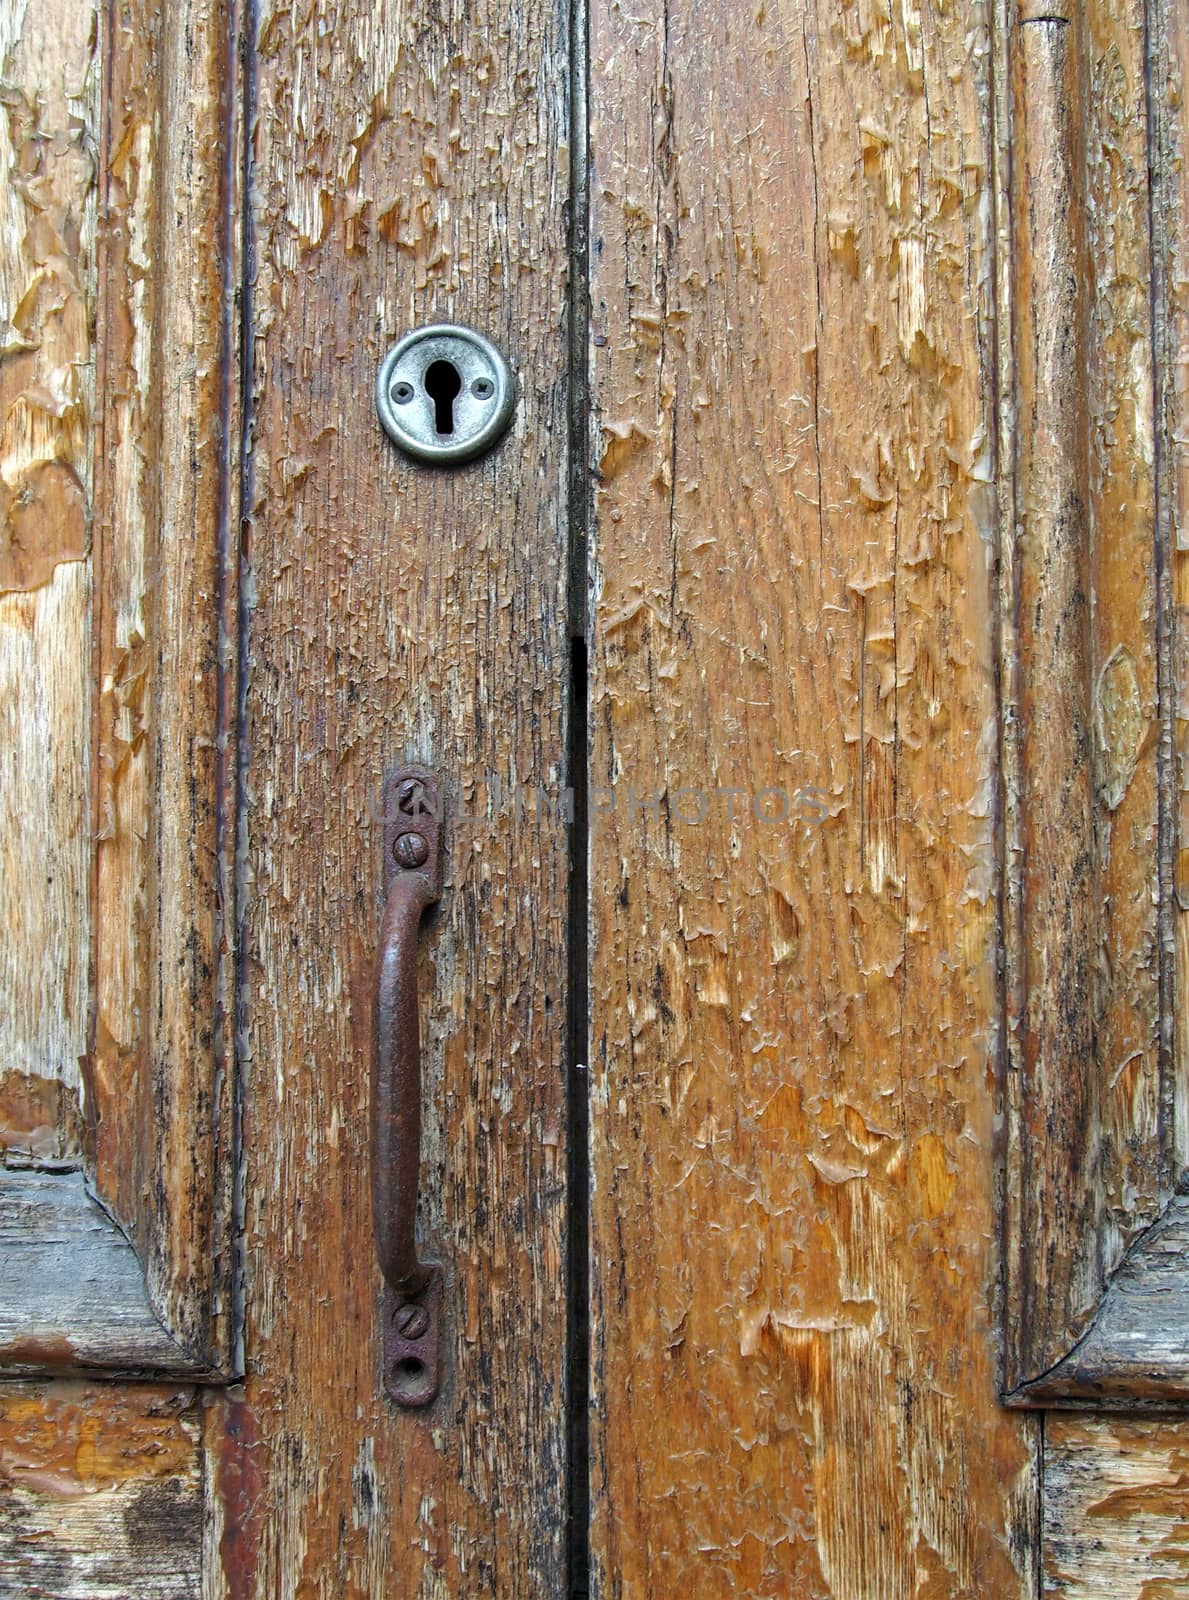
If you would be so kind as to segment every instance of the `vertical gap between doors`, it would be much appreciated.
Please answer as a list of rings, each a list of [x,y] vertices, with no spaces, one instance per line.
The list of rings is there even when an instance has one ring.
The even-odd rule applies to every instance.
[[[567,1370],[568,1474],[568,1527],[567,1550],[570,1600],[584,1600],[589,1594],[589,1398],[590,1388],[589,1273],[589,1189],[587,1032],[586,919],[588,899],[587,867],[586,728],[586,642],[577,636],[571,640],[571,699],[569,745],[572,808],[569,922],[568,1131]]]
[[[589,1544],[590,1478],[589,1437],[590,1357],[589,1307],[588,990],[588,837],[587,566],[591,489],[589,473],[588,248],[588,0],[569,0],[569,130],[570,140],[568,356],[569,380],[568,583],[570,670],[567,742],[567,785],[570,803],[570,867],[568,917],[567,1106],[567,1587],[570,1600],[584,1600],[589,1594]]]

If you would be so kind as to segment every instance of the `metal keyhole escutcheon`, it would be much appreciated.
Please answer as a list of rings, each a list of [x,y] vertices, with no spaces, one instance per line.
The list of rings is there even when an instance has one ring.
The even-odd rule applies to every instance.
[[[376,388],[377,410],[386,433],[403,451],[419,460],[441,464],[461,463],[482,454],[501,437],[511,418],[515,397],[514,381],[503,357],[484,336],[458,325],[433,325],[408,334],[389,351],[381,367]]]

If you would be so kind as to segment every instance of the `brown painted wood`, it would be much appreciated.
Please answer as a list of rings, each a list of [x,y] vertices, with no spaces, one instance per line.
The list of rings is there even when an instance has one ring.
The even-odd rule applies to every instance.
[[[1189,1427],[1183,1419],[1124,1419],[1078,1416],[1050,1418],[1045,1429],[1044,1595],[1055,1600],[1161,1600],[1183,1594],[1189,1586],[1189,1557],[1185,1545],[1185,1525],[1189,1507]]]
[[[1000,1412],[995,1328],[995,807],[993,302],[986,200],[992,156],[987,29],[969,13],[801,6],[592,6],[592,311],[599,484],[593,545],[591,976],[593,1592],[603,1596],[1033,1594],[1034,1428]]]
[[[1002,738],[1004,810],[1009,1145],[1005,1189],[1005,1388],[1010,1391],[1059,1360],[1090,1318],[1101,1294],[1104,1272],[1094,1247],[1102,1200],[1093,1176],[1099,1152],[1093,991],[1101,911],[1094,838],[1088,476],[1087,305],[1084,42],[1080,7],[1017,9],[1008,1],[1000,62],[1011,85],[1009,239],[1004,241],[1011,295],[1007,306],[1004,386],[1012,401],[1003,437],[1004,484],[1001,594],[1004,608]],[[1044,1137],[1048,1120],[1057,1122],[1053,1140]]]
[[[210,1410],[210,1594],[380,1595],[554,1597],[564,1592],[566,827],[561,804],[569,664],[566,600],[568,19],[551,5],[451,4],[430,11],[352,1],[344,8],[264,6],[256,43],[250,565],[245,983],[246,1353],[245,1393]],[[446,1272],[445,1379],[439,1401],[423,1415],[399,1411],[384,1394],[369,1183],[368,1104],[381,869],[377,807],[385,768],[412,759],[432,767],[450,794],[443,899],[422,933],[423,1248]],[[376,372],[389,345],[411,327],[454,317],[494,338],[520,376],[512,431],[487,459],[451,472],[411,466],[382,435],[373,401]]]
[[[1173,1074],[1173,955],[1189,948],[1172,896],[1173,593],[1184,426],[1183,20],[1121,0],[968,15],[706,4],[623,8],[593,0],[590,326],[597,492],[591,539],[590,1019],[592,1592],[598,1595],[1025,1596],[1104,1593],[1129,1582],[1149,1537],[1175,1586],[1180,1443],[1163,1425],[1011,1414],[997,1400],[1002,1375],[1029,1406],[1181,1402],[1188,1239],[1175,1177],[1186,1103]],[[7,942],[25,1064],[0,1063],[0,1139],[12,1164],[0,1201],[0,1355],[9,1371],[234,1373],[241,1300],[246,1383],[207,1396],[199,1459],[194,1391],[7,1384],[0,1398],[0,1581],[52,1595],[555,1597],[566,1592],[566,1137],[567,887],[583,838],[566,830],[569,578],[585,481],[568,439],[586,396],[572,385],[571,261],[570,72],[583,92],[582,44],[551,7],[264,8],[247,38],[230,0],[162,9],[125,0],[105,23],[102,123],[97,301],[95,881],[61,890],[95,933],[88,1149],[68,1069],[78,996]],[[369,1195],[368,1111],[382,771],[408,758],[431,763],[451,791],[445,899],[421,935],[426,1114],[422,1246],[446,1267],[446,1387],[429,1413],[399,1413],[384,1396]],[[514,430],[491,458],[453,474],[411,467],[379,433],[370,392],[383,350],[410,325],[456,315],[504,346],[522,378]],[[63,765],[44,728],[85,699],[84,677],[52,678],[88,630],[86,550],[63,534],[57,566],[7,549],[28,627],[4,681],[37,686],[24,805]],[[69,791],[19,861],[83,860]],[[250,296],[246,434],[236,379],[238,293]],[[1007,1202],[1006,1366],[998,1348],[999,1202]],[[243,1185],[244,1273],[233,1277],[234,1184]],[[1007,1039],[997,983],[1002,889],[1008,960]],[[236,472],[250,443],[242,548]],[[42,340],[80,335],[77,305]],[[37,611],[65,582],[74,610]],[[63,425],[81,482],[87,446]]]
[[[1152,106],[1156,147],[1165,154],[1154,175],[1154,250],[1159,316],[1157,321],[1159,453],[1161,469],[1161,521],[1168,550],[1174,619],[1170,641],[1175,711],[1171,768],[1175,804],[1172,819],[1175,975],[1174,1049],[1177,1067],[1171,1132],[1177,1167],[1189,1164],[1189,1007],[1180,1001],[1189,990],[1189,754],[1189,474],[1189,114],[1184,87],[1189,79],[1189,18],[1181,6],[1156,0],[1153,16],[1154,45],[1151,51]]]

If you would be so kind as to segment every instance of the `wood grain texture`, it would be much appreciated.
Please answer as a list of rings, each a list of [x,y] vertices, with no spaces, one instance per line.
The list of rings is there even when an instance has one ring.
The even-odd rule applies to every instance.
[[[1094,831],[1101,912],[1093,1002],[1096,1056],[1101,1083],[1098,1186],[1102,1196],[1096,1250],[1108,1274],[1160,1214],[1176,1178],[1170,1136],[1174,1077],[1171,1050],[1171,922],[1168,902],[1169,802],[1167,790],[1171,709],[1162,652],[1170,620],[1166,581],[1167,545],[1157,515],[1157,449],[1155,435],[1150,153],[1159,166],[1163,155],[1150,147],[1147,12],[1144,0],[1114,0],[1086,7],[1087,85],[1087,255],[1092,296],[1088,315],[1089,495]]]
[[[561,798],[568,654],[566,613],[568,18],[550,5],[330,6],[314,1],[261,8],[256,57],[250,676],[246,1087],[246,1386],[211,1412],[210,1594],[551,1598],[564,1591],[564,1091],[567,841]],[[376,811],[383,770],[402,759],[431,765],[449,793],[444,900],[423,931],[423,1250],[446,1270],[445,1385],[426,1414],[398,1413],[381,1386],[378,1271],[371,1225],[367,1115],[381,875]],[[411,466],[384,438],[373,407],[376,372],[389,345],[414,326],[454,318],[475,326],[505,350],[521,388],[511,432],[488,458],[450,472]]]
[[[993,470],[989,31],[984,11],[797,5],[596,4],[592,7],[592,283],[598,469],[592,636],[592,1591],[600,1596],[1022,1596],[1034,1593],[1035,1431],[998,1409],[995,1330],[995,693],[992,654]]]
[[[1189,1549],[1185,1546],[1189,1513],[1189,1428],[1183,1420],[1129,1419],[1084,1416],[1052,1417],[1045,1424],[1044,1596],[1062,1600],[1173,1600],[1189,1591]]]
[[[201,1528],[201,1482],[198,1415],[193,1390],[139,1387],[124,1390],[78,1383],[43,1385],[8,1383],[0,1387],[0,1591],[16,1600],[129,1600],[197,1600],[200,1590]]]
[[[90,849],[86,823],[90,750],[90,541],[94,375],[97,72],[95,6],[58,0],[10,0],[0,18],[0,413],[0,785],[0,1121],[24,1121],[22,1147],[78,1159],[79,1060],[87,1048]],[[37,1093],[35,1082],[63,1085],[62,1091]]]
[[[96,494],[96,722],[94,920],[95,1017],[86,1088],[97,1190],[137,1245],[154,1309],[201,1368],[232,1365],[232,1067],[229,1041],[234,924],[238,511],[237,333],[240,88],[235,0],[207,0],[165,9],[131,0],[108,14],[105,114],[101,159],[103,217],[99,338],[102,394]]]

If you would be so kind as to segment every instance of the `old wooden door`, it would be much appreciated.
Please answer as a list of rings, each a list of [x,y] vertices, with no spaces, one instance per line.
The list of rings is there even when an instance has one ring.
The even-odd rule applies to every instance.
[[[1180,849],[1189,355],[1184,9],[1169,0],[995,0],[991,3],[464,0],[3,0],[0,4],[0,662],[3,939],[0,943],[0,1593],[24,1597],[610,1597],[898,1600],[1189,1596],[1186,1144],[1186,862]],[[384,772],[409,759],[431,765],[448,793],[445,897],[421,928],[422,1246],[445,1270],[444,1387],[432,1407],[402,1411],[384,1393],[368,1138]],[[401,333],[443,319],[478,328],[507,354],[520,388],[511,431],[487,457],[453,470],[414,466],[384,439],[372,401],[378,363]]]

